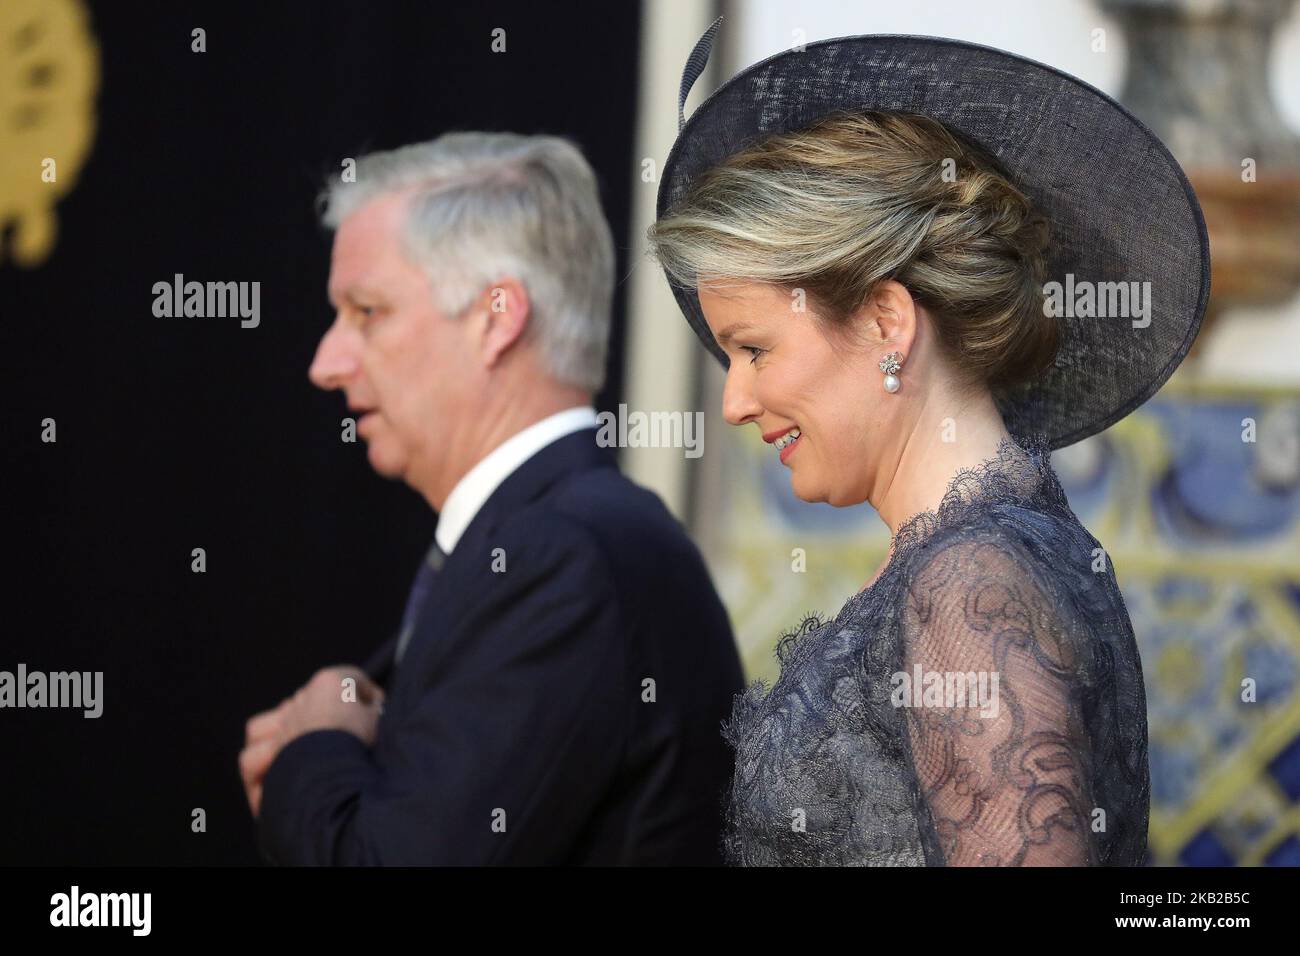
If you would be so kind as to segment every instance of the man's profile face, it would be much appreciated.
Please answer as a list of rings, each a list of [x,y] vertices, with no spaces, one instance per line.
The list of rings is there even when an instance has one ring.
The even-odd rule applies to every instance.
[[[319,388],[344,390],[351,415],[357,418],[357,434],[367,442],[369,462],[378,473],[415,485],[435,481],[448,467],[449,452],[460,424],[466,420],[475,365],[465,324],[447,319],[436,309],[428,278],[404,255],[399,234],[404,220],[406,196],[395,194],[377,197],[357,209],[341,223],[334,237],[328,293],[337,317],[320,342],[308,376]]]

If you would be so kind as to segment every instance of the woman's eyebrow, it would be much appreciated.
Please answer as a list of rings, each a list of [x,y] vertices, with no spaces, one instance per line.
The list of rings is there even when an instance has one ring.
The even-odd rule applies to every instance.
[[[744,322],[738,322],[730,325],[723,329],[717,336],[717,340],[719,344],[725,346],[735,334],[751,330],[751,326]]]

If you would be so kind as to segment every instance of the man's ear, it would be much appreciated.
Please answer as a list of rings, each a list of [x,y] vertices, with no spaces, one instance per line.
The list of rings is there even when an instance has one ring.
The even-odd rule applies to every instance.
[[[880,283],[865,307],[865,315],[873,340],[890,351],[899,351],[906,355],[910,354],[917,332],[917,304],[905,286],[893,279]]]
[[[526,289],[522,283],[512,278],[502,278],[486,290],[476,306],[481,314],[479,344],[486,367],[490,368],[496,365],[523,336],[531,316],[531,302]]]

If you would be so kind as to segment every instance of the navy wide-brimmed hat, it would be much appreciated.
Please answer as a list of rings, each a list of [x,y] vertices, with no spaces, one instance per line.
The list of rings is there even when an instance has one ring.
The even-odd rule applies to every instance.
[[[994,48],[942,38],[902,35],[863,35],[826,40],[778,53],[738,73],[685,118],[685,100],[708,58],[721,17],[698,42],[686,63],[679,94],[679,133],[663,169],[657,201],[657,217],[666,217],[702,173],[737,151],[771,134],[799,129],[839,110],[890,110],[928,115],[987,150],[1050,223],[1045,276],[1061,312],[1062,342],[1055,363],[1039,379],[997,400],[1009,431],[1017,438],[1046,433],[1052,449],[1069,445],[1109,427],[1153,395],[1184,359],[1200,327],[1210,292],[1209,242],[1201,209],[1184,172],[1162,141],[1120,104],[1092,86],[1055,68]],[[706,323],[695,289],[673,285],[673,293],[692,328],[725,368],[729,363]],[[1150,310],[1115,309],[1122,293],[1142,295],[1145,282]]]

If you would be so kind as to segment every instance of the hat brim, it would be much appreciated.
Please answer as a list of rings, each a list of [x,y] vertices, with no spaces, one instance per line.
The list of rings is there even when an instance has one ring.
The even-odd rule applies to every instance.
[[[779,53],[742,71],[707,98],[685,122],[666,161],[657,198],[657,216],[665,217],[701,174],[741,148],[774,133],[798,129],[837,109],[894,110],[929,115],[989,150],[1051,223],[1046,281],[1101,284],[1150,282],[1149,314],[1096,317],[1062,315],[1063,336],[1056,362],[1040,379],[998,400],[1007,427],[1018,439],[1045,433],[1052,449],[1069,445],[1109,427],[1152,396],[1177,368],[1198,333],[1210,293],[1209,243],[1202,211],[1186,175],[1162,141],[1124,107],[1094,87],[1052,67],[995,48],[942,38],[901,35],[864,35],[827,40]],[[673,286],[673,293],[692,328],[725,369],[729,363],[707,325],[695,290]]]

